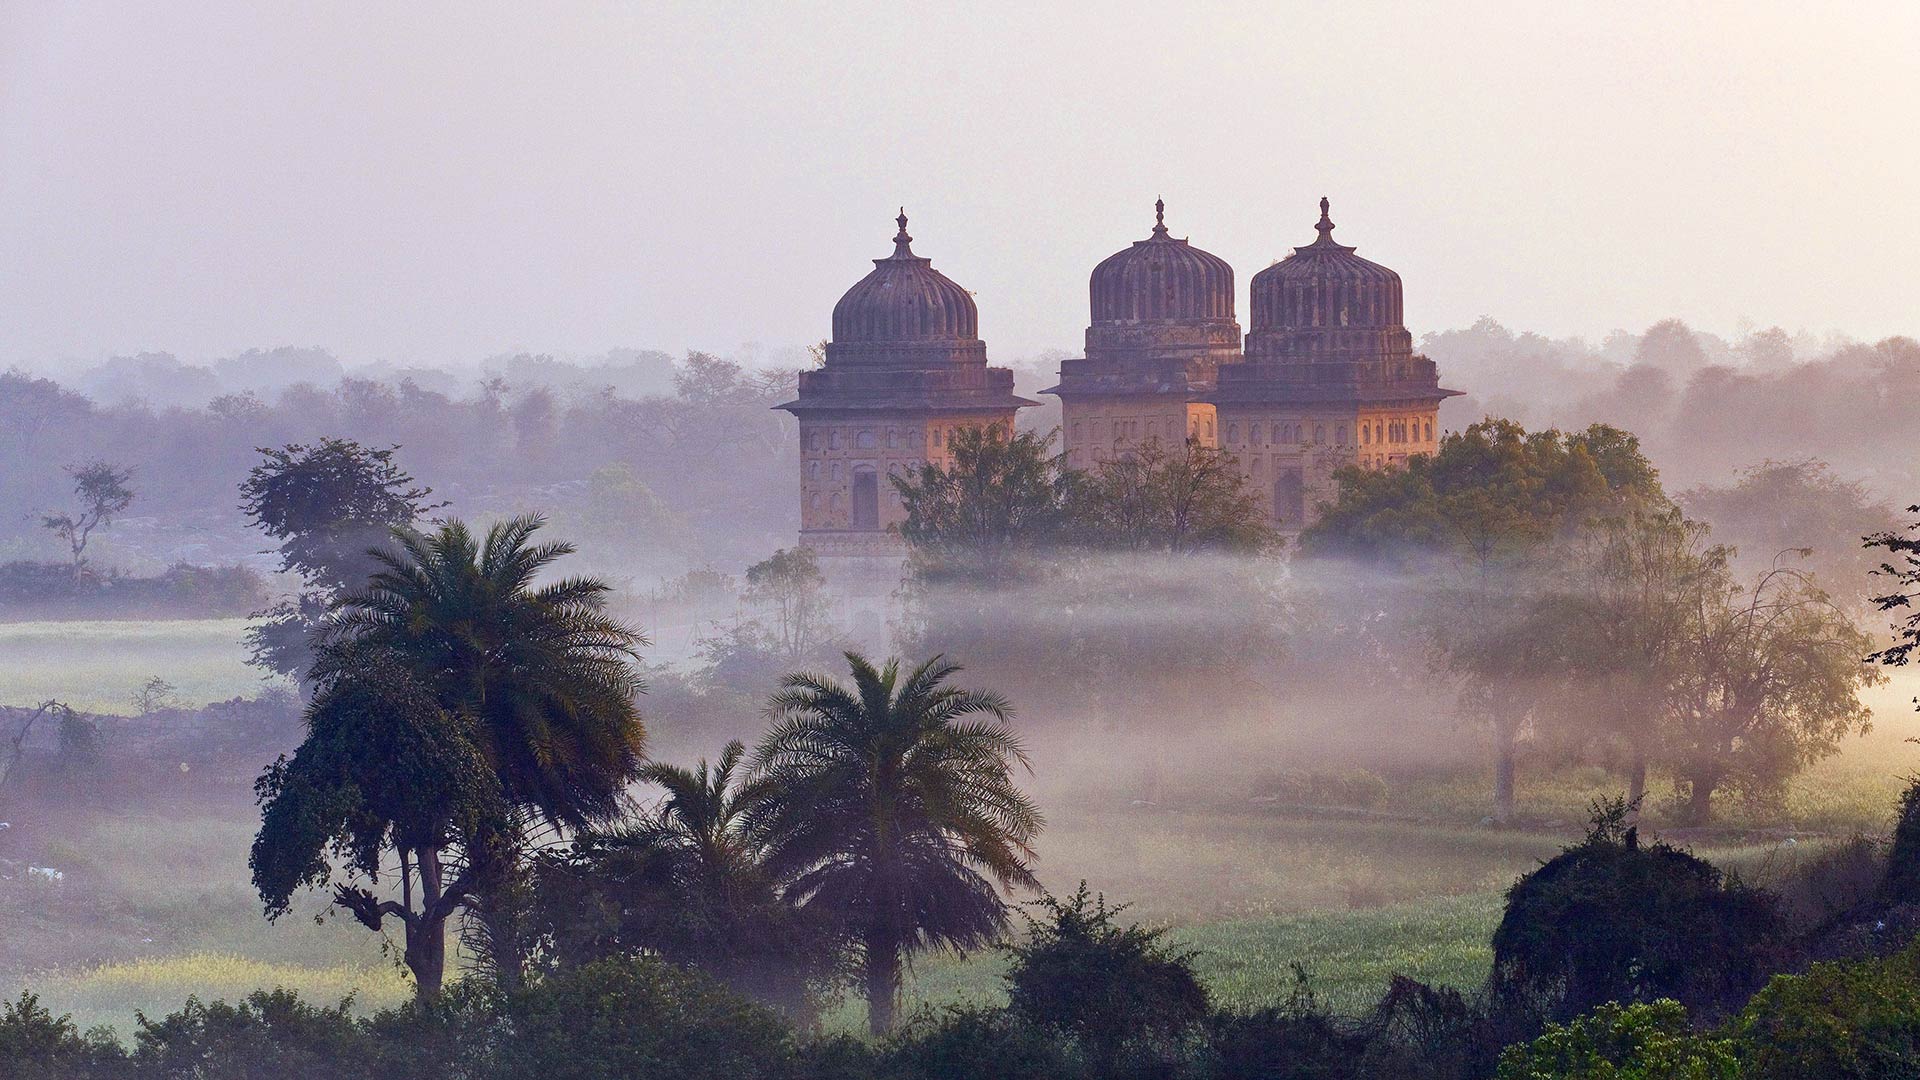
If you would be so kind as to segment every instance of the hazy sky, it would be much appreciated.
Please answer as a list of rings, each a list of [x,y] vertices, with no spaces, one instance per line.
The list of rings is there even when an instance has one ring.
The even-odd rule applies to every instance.
[[[149,348],[202,360],[256,345],[324,345],[351,361],[469,361],[510,347],[578,354],[625,346],[729,350],[744,340],[790,345],[826,337],[833,300],[888,250],[896,206],[906,203],[918,252],[977,294],[991,354],[1077,346],[1086,320],[1086,273],[1104,255],[1147,234],[1154,196],[1166,196],[1170,227],[1233,263],[1242,295],[1253,272],[1311,238],[1317,198],[1331,196],[1338,238],[1402,272],[1415,334],[1491,314],[1516,327],[1594,335],[1674,315],[1725,334],[1741,319],[1866,337],[1919,332],[1920,5],[1443,4],[1051,5],[494,4],[0,3],[0,362],[42,366]]]

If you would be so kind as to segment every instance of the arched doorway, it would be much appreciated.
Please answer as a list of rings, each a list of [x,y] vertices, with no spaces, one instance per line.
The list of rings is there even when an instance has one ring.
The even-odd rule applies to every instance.
[[[852,474],[851,528],[857,530],[878,530],[878,477],[874,468],[865,465],[855,467]]]
[[[1280,468],[1274,482],[1274,513],[1276,522],[1292,525],[1304,524],[1304,486],[1302,470],[1298,467]]]

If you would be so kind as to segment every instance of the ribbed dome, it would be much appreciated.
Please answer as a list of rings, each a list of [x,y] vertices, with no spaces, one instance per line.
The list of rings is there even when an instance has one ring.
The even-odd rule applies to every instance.
[[[1150,237],[1114,254],[1097,265],[1090,278],[1091,318],[1093,325],[1167,321],[1230,320],[1234,318],[1234,284],[1232,267],[1219,257],[1191,245],[1187,239],[1172,239],[1164,222],[1164,201],[1156,201],[1156,224]]]
[[[1334,242],[1327,198],[1320,199],[1319,239],[1253,276],[1250,291],[1250,334],[1268,330],[1290,331],[1326,328],[1394,328],[1403,326],[1402,282],[1396,272],[1353,254],[1355,249]]]
[[[902,210],[892,256],[875,260],[875,269],[846,292],[837,303],[832,314],[832,339],[835,344],[975,341],[978,337],[978,316],[975,301],[965,289],[932,268],[929,259],[916,256],[910,250],[911,237],[906,232],[907,218]]]

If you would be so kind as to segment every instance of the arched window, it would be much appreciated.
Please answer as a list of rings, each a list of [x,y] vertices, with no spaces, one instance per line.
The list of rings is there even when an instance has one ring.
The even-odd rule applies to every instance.
[[[1254,423],[1249,425],[1248,441],[1248,445],[1256,447],[1262,445],[1262,426],[1258,423]]]
[[[1346,428],[1342,425],[1336,426],[1335,440],[1335,444],[1341,446],[1345,446],[1347,442]]]
[[[830,479],[834,482],[840,481],[842,476],[841,463],[837,461],[831,463],[830,470]]]
[[[1362,426],[1362,439],[1363,445],[1370,445],[1372,441],[1372,435],[1371,428],[1367,426]]]
[[[1251,475],[1256,478],[1261,477],[1263,472],[1263,460],[1259,457],[1254,457],[1251,462]]]
[[[808,463],[808,479],[818,480],[820,471],[820,462],[816,460]]]
[[[877,439],[875,433],[871,430],[860,430],[856,437],[856,447],[862,449],[871,449],[877,447]]]
[[[1324,425],[1314,425],[1313,442],[1317,445],[1324,441]]]
[[[1239,427],[1237,423],[1230,423],[1227,428],[1227,440],[1230,445],[1237,445],[1239,438]]]
[[[1081,437],[1082,431],[1082,426],[1081,422],[1076,420],[1072,423],[1071,430],[1072,436],[1076,441]]]
[[[1427,421],[1424,426],[1425,428],[1425,441],[1432,442],[1434,437],[1433,432],[1432,421]]]
[[[937,448],[942,445],[942,432],[940,428],[936,427],[932,429],[932,445]]]
[[[886,434],[886,444],[889,449],[897,448],[899,444],[899,434],[897,429],[889,427]]]

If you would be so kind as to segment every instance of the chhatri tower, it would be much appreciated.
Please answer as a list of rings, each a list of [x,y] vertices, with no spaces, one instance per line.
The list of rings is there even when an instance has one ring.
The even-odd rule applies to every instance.
[[[1322,198],[1316,240],[1252,277],[1244,351],[1231,265],[1168,231],[1161,201],[1149,236],[1099,262],[1090,276],[1085,356],[1063,360],[1054,393],[1062,402],[1061,445],[1068,467],[1089,470],[1148,443],[1189,443],[1230,453],[1276,529],[1294,535],[1311,522],[1315,505],[1334,496],[1333,473],[1347,464],[1387,469],[1438,449],[1438,404],[1459,392],[1440,388],[1435,363],[1415,353],[1404,321],[1401,277],[1334,240],[1328,200]],[[801,373],[798,399],[779,406],[800,419],[802,542],[824,555],[887,555],[904,550],[894,527],[905,517],[889,476],[923,462],[948,464],[951,433],[964,427],[1013,427],[1016,410],[1036,403],[1014,395],[1011,370],[988,367],[973,296],[912,252],[903,210],[893,252],[836,304],[823,367]]]
[[[1091,319],[1085,335],[1085,356],[1062,361],[1059,384],[1043,392],[1062,398],[1062,445],[1069,467],[1088,469],[1150,439],[1168,445],[1191,439],[1212,447],[1217,441],[1216,409],[1204,396],[1215,386],[1218,371],[1241,360],[1241,329],[1236,321],[1233,268],[1222,259],[1171,235],[1165,223],[1165,201],[1155,201],[1155,224],[1150,235],[1098,263],[1089,282]]]
[[[1335,243],[1328,199],[1321,198],[1317,240],[1255,275],[1250,286],[1250,322],[1243,363],[1220,367],[1214,388],[1203,396],[1217,411],[1220,448],[1235,456],[1252,489],[1266,503],[1271,524],[1284,532],[1296,533],[1310,522],[1315,504],[1334,497],[1333,471],[1344,465],[1399,466],[1411,455],[1435,453],[1438,447],[1437,408],[1443,399],[1461,392],[1439,388],[1436,363],[1412,351],[1412,336],[1404,324],[1402,282],[1395,271],[1357,256],[1354,248]]]
[[[874,260],[875,268],[841,296],[832,313],[832,333],[821,368],[800,373],[798,399],[778,406],[798,417],[801,447],[801,543],[824,555],[889,555],[905,550],[896,530],[905,515],[889,477],[925,462],[946,464],[951,433],[966,427],[1013,427],[1016,409],[1038,403],[1014,395],[1012,371],[990,367],[978,329],[978,311],[972,295],[913,252],[902,209],[892,255]]]

